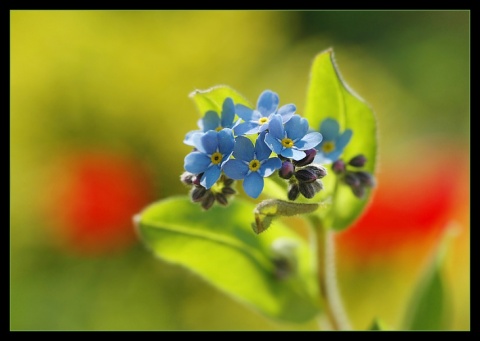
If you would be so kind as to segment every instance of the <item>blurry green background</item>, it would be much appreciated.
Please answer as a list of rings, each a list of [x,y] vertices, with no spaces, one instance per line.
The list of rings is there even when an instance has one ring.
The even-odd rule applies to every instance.
[[[184,269],[156,260],[135,238],[131,217],[152,201],[188,192],[178,179],[183,169],[183,159],[190,149],[182,141],[185,133],[196,128],[199,115],[188,93],[220,84],[230,85],[254,103],[265,88],[278,92],[282,104],[294,102],[302,115],[311,64],[316,54],[333,46],[338,66],[346,82],[372,106],[378,119],[379,142],[378,192],[365,219],[338,238],[338,275],[345,306],[355,329],[365,329],[376,316],[397,329],[419,273],[445,226],[456,226],[457,237],[449,251],[444,273],[450,302],[449,323],[451,330],[470,329],[469,174],[470,12],[466,11],[84,11],[10,11],[11,104],[10,121],[10,330],[315,330],[315,321],[297,326],[271,321],[230,299]]]

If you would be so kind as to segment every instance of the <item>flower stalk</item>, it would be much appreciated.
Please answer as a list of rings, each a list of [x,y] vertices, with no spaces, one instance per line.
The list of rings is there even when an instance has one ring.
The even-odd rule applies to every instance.
[[[338,288],[336,277],[335,259],[334,238],[334,232],[324,226],[319,218],[314,215],[310,215],[309,218],[313,232],[313,242],[315,245],[317,268],[317,274],[320,298],[323,304],[328,323],[330,329],[343,331],[351,329],[350,323],[345,312]]]

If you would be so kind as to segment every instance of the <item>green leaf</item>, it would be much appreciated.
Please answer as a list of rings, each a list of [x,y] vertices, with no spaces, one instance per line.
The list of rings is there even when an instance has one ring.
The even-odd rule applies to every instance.
[[[415,291],[408,306],[404,320],[404,329],[409,330],[446,330],[447,326],[449,309],[446,290],[442,274],[442,268],[445,258],[445,254],[455,232],[451,229],[447,229],[432,258],[423,272]]]
[[[339,123],[341,131],[352,128],[353,135],[351,140],[345,149],[342,158],[347,161],[358,154],[365,154],[367,161],[364,170],[374,174],[377,154],[377,134],[376,121],[372,109],[345,84],[341,77],[334,60],[333,50],[329,49],[317,55],[312,66],[304,116],[307,118],[312,129],[319,130],[321,122],[328,117],[336,119]],[[335,175],[330,171],[328,175],[322,179],[325,188],[314,199],[319,200],[326,200],[332,203],[329,210],[323,210],[321,214],[322,219],[326,225],[337,230],[342,230],[349,226],[360,216],[368,201],[371,193],[367,193],[364,199],[359,199],[353,195],[349,187],[338,182]]]
[[[251,229],[254,207],[252,203],[237,198],[227,207],[214,206],[209,211],[203,211],[198,204],[194,204],[186,197],[175,197],[152,204],[136,217],[137,228],[142,241],[162,260],[183,266],[202,277],[206,281],[230,296],[273,319],[295,322],[305,322],[319,313],[318,294],[312,262],[313,256],[305,240],[279,222],[275,222],[268,232],[257,236]]]
[[[205,90],[196,90],[192,92],[189,96],[193,99],[199,111],[202,116],[206,111],[212,110],[220,114],[222,110],[222,106],[225,98],[229,97],[233,100],[235,104],[243,104],[251,108],[251,104],[240,94],[231,88],[227,86],[223,85],[219,85]]]
[[[385,326],[385,325],[383,321],[377,318],[375,318],[375,319],[368,329],[370,331],[385,331],[389,329]]]

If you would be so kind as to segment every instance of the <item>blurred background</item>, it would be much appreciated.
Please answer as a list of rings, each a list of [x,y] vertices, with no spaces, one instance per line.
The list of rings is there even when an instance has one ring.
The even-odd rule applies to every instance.
[[[448,251],[443,273],[449,300],[449,329],[467,331],[470,327],[470,79],[470,11],[106,11],[18,10],[10,12],[10,175],[10,330],[315,330],[316,322],[296,325],[273,322],[230,299],[184,269],[156,260],[134,236],[132,216],[153,201],[188,192],[178,178],[183,170],[183,157],[191,150],[181,142],[186,132],[197,128],[198,113],[188,93],[220,84],[230,85],[253,103],[265,88],[279,93],[281,103],[296,103],[300,115],[304,107],[311,63],[316,54],[333,46],[338,66],[346,82],[373,107],[378,120],[379,146],[378,185],[368,209],[350,229],[337,235],[338,278],[347,313],[356,329],[365,329],[376,316],[393,328],[398,328],[418,278],[444,230],[451,227],[457,235]]]

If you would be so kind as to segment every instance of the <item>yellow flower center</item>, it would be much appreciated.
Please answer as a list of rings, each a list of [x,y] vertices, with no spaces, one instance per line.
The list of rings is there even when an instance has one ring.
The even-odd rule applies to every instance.
[[[259,161],[254,159],[255,160],[250,161],[249,166],[250,171],[253,171],[251,172],[257,171],[260,167],[260,163]]]
[[[263,117],[259,119],[259,124],[262,125],[268,122],[269,121],[267,117]]]
[[[222,154],[218,152],[216,152],[212,154],[211,158],[211,162],[216,165],[219,164],[222,160]]]
[[[282,144],[285,148],[289,148],[293,147],[294,143],[290,138],[283,138],[281,142]]]
[[[328,153],[332,152],[335,148],[335,143],[332,141],[328,141],[324,143],[322,147],[323,152]]]
[[[219,131],[223,129],[221,126],[219,126],[214,130],[218,132]]]

